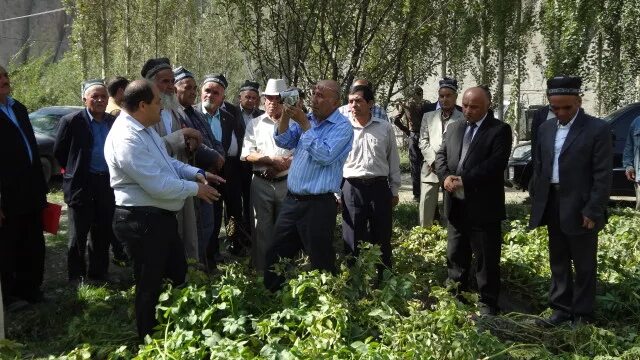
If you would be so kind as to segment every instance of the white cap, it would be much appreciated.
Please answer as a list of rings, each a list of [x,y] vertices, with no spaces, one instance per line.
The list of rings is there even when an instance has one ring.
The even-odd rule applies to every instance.
[[[269,79],[263,92],[262,95],[279,95],[281,91],[282,92],[286,91],[287,87],[284,79]]]

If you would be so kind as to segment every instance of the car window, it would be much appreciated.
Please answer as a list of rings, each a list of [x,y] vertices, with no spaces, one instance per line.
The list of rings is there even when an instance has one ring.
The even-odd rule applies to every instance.
[[[57,127],[59,120],[59,116],[49,115],[44,115],[35,113],[31,113],[29,117],[34,130],[36,132],[47,135],[54,136],[56,135]]]
[[[617,118],[613,124],[612,122],[612,131],[615,137],[614,150],[617,153],[622,153],[628,134],[630,126],[633,120],[640,116],[640,108],[634,108],[633,110],[625,114],[618,119]]]
[[[531,145],[529,144],[523,144],[525,145],[516,146],[513,151],[512,158],[515,159],[525,159],[529,157],[530,157],[531,149]]]

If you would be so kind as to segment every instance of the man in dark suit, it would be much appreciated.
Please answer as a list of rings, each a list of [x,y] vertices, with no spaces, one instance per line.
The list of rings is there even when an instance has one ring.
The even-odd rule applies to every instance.
[[[558,120],[543,122],[538,129],[532,198],[531,228],[547,225],[549,236],[549,252],[551,272],[550,306],[555,312],[540,325],[556,325],[573,320],[576,324],[593,320],[596,290],[598,232],[606,224],[606,208],[611,186],[612,168],[612,147],[609,129],[604,121],[585,114],[581,107],[580,87],[582,82],[579,77],[557,77],[547,80],[550,109]]]
[[[240,86],[239,103],[237,107],[240,114],[240,118],[243,126],[243,135],[253,119],[265,113],[259,108],[260,102],[259,83],[247,80]],[[247,231],[251,231],[252,227],[252,206],[250,194],[251,194],[251,186],[253,175],[253,169],[250,162],[242,161],[242,192],[243,214],[243,223],[244,227]]]
[[[54,147],[54,155],[65,171],[63,177],[63,189],[65,202],[68,204],[69,236],[67,259],[68,277],[70,282],[80,282],[86,277],[92,280],[102,281],[107,280],[109,257],[108,253],[109,245],[116,241],[112,229],[112,223],[115,206],[114,194],[110,186],[108,167],[104,157],[104,143],[115,118],[106,111],[108,96],[107,89],[102,81],[94,80],[83,83],[82,99],[87,108],[65,116],[61,119]],[[85,250],[88,244],[88,268],[85,260]],[[92,233],[87,245],[87,234]]]
[[[500,283],[501,221],[506,217],[503,175],[511,150],[512,135],[510,126],[494,118],[489,110],[490,99],[486,90],[477,87],[466,90],[462,100],[463,112],[467,121],[452,122],[445,133],[443,143],[436,155],[435,170],[445,189],[444,206],[448,220],[448,237],[447,254],[448,278],[460,284],[458,290],[467,291],[472,255],[477,259],[476,277],[480,294],[480,312],[484,315],[495,315],[498,311],[498,300]]]
[[[4,303],[9,309],[12,303],[20,301],[37,302],[44,298],[40,288],[43,282],[45,247],[42,225],[42,211],[46,204],[47,186],[45,182],[36,141],[26,108],[21,103],[10,97],[11,86],[7,71],[0,65],[0,155],[0,192],[0,269]]]
[[[204,116],[216,139],[221,141],[225,152],[225,161],[221,175],[227,182],[219,187],[223,199],[215,201],[214,213],[215,219],[214,230],[208,253],[209,261],[215,263],[214,257],[219,255],[218,235],[222,224],[223,200],[226,211],[225,218],[227,222],[232,221],[239,222],[242,218],[241,182],[242,174],[242,165],[240,158],[244,133],[244,129],[239,118],[222,108],[227,83],[222,75],[206,75],[201,87],[201,102],[193,107]],[[230,251],[235,254],[239,254],[243,248],[236,237],[231,237]],[[235,220],[230,220],[231,216]]]
[[[221,142],[215,139],[214,135],[203,114],[195,110],[193,106],[198,94],[198,87],[192,73],[181,66],[174,70],[176,94],[183,111],[183,121],[186,126],[197,130],[202,134],[203,140],[199,147],[193,151],[193,157],[189,156],[191,165],[213,173],[219,173],[224,163],[224,152]],[[185,244],[186,256],[198,259],[203,265],[207,265],[206,250],[214,230],[214,205],[198,198],[195,203],[197,218],[197,244]]]

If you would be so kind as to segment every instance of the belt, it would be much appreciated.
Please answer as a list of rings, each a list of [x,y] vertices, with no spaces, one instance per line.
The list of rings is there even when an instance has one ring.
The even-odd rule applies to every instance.
[[[271,182],[279,182],[287,179],[288,175],[286,173],[284,176],[278,177],[274,177],[276,178],[266,176],[264,172],[258,171],[253,171],[253,174],[256,176]]]
[[[560,184],[554,183],[550,183],[550,190],[557,191],[561,190],[560,189]]]
[[[139,212],[144,213],[161,215],[170,216],[175,216],[176,212],[156,207],[148,206],[116,206],[117,209],[127,210],[131,212]]]
[[[109,172],[91,172],[89,173],[93,176],[109,176]]]
[[[387,183],[387,177],[381,176],[377,176],[379,177],[363,178],[346,178],[346,182],[347,181],[353,184],[359,185],[370,186],[379,183],[383,183],[381,182]]]
[[[298,201],[306,201],[320,199],[324,198],[329,197],[333,199],[334,197],[334,193],[310,194],[303,195],[299,194],[295,194],[289,191],[288,190],[287,195],[288,196]]]

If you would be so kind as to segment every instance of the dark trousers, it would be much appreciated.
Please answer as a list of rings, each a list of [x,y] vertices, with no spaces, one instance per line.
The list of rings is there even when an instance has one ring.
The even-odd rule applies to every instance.
[[[215,255],[219,253],[219,234],[222,226],[223,212],[226,223],[231,216],[237,221],[242,221],[242,180],[243,182],[241,164],[240,159],[233,157],[227,157],[222,172],[222,176],[226,181],[226,183],[217,187],[221,194],[221,199],[214,203],[214,230],[209,243],[207,253],[209,260],[212,261]],[[236,248],[240,246],[235,239],[231,239],[231,246]]]
[[[92,198],[82,205],[69,206],[68,212],[69,228],[69,238],[67,258],[68,276],[70,280],[86,276],[93,279],[105,279],[108,273],[109,255],[109,246],[116,242],[112,229],[112,225],[115,203],[113,191],[110,186],[108,175],[98,175],[90,174],[89,187]],[[85,259],[85,252],[88,247],[88,270]],[[90,232],[90,241],[87,241],[87,237]]]
[[[391,269],[391,258],[392,210],[392,195],[386,177],[379,180],[364,184],[360,179],[345,179],[342,188],[342,201],[343,207],[342,216],[343,220],[342,224],[343,238],[347,245],[347,252],[353,252],[354,256],[358,256],[358,244],[363,241],[381,246],[383,265]],[[383,268],[379,266],[379,275],[381,275]]]
[[[469,291],[469,277],[471,269],[472,255],[476,257],[476,269],[475,273],[481,302],[497,309],[500,285],[500,269],[499,265],[501,253],[501,229],[500,222],[478,225],[461,224],[451,220],[448,225],[447,262],[449,279],[459,283],[459,291]]]
[[[114,215],[113,229],[116,236],[124,245],[127,253],[133,261],[134,274],[136,286],[135,303],[136,323],[140,338],[152,333],[157,323],[155,316],[155,307],[162,289],[162,278],[167,278],[175,284],[182,284],[185,280],[187,267],[183,244],[179,236],[177,220],[174,213],[150,207],[132,207],[130,208],[117,208]]]
[[[253,176],[252,169],[252,165],[247,162],[242,162],[242,187],[241,191],[242,201],[242,220],[246,230],[251,232],[252,216],[251,189],[252,178]]]
[[[38,210],[25,214],[13,214],[7,211],[0,230],[0,266],[2,290],[2,294],[5,299],[15,297],[30,301],[37,300],[43,280],[45,255],[45,244],[42,227],[42,211]]]
[[[597,251],[598,237],[595,231],[579,235],[569,235],[563,232],[559,220],[559,198],[556,190],[550,188],[547,206],[545,210],[545,219],[548,226],[549,242],[549,253],[551,273],[550,300],[550,305],[553,309],[563,311],[569,314],[587,316],[592,316],[594,310],[596,294],[597,262]],[[576,272],[572,271],[572,263]]]
[[[337,210],[334,194],[326,194],[301,197],[288,193],[284,200],[274,228],[274,236],[266,247],[265,271],[264,280],[265,286],[272,291],[279,289],[284,281],[283,277],[274,273],[274,266],[281,258],[292,259],[302,248],[308,256],[314,269],[319,269],[335,273],[336,269],[335,262],[335,250],[332,243],[336,220]]]
[[[410,166],[411,175],[412,183],[412,192],[415,199],[420,199],[421,176],[421,172],[422,164],[424,160],[422,153],[419,147],[419,134],[417,133],[411,132],[408,145]]]

